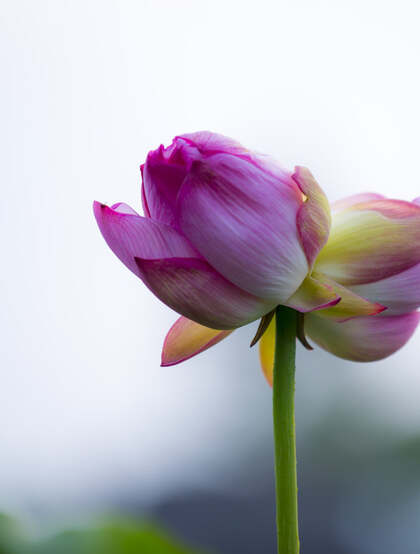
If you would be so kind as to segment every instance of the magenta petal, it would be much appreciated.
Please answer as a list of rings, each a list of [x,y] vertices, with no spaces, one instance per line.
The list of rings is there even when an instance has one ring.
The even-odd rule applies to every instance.
[[[205,131],[175,137],[170,146],[165,148],[162,144],[157,150],[149,152],[146,162],[141,166],[142,182],[142,202],[145,215],[159,221],[176,227],[177,223],[175,211],[177,195],[186,176],[190,170],[194,161],[201,161],[205,162],[216,154],[223,154],[230,155],[256,167],[261,171],[269,172],[277,179],[290,180],[290,174],[265,156],[260,156],[246,149],[235,141],[222,135]]]
[[[282,168],[277,162],[269,156],[260,154],[249,150],[236,141],[223,135],[206,131],[201,131],[187,134],[176,137],[175,141],[180,145],[182,140],[191,147],[196,149],[197,153],[192,159],[204,161],[208,158],[218,154],[226,154],[234,156],[254,165],[262,171],[271,173],[277,179],[284,182],[290,182],[290,172]],[[189,151],[191,156],[192,150]]]
[[[201,155],[206,156],[212,155],[216,153],[225,153],[242,156],[240,155],[248,156],[250,153],[238,142],[226,136],[208,131],[197,131],[199,132],[189,133],[178,136],[175,140],[182,140],[194,147],[199,151]]]
[[[170,329],[165,339],[162,351],[161,366],[172,366],[187,360],[208,349],[221,341],[231,334],[231,330],[216,330],[201,325],[182,316],[181,315]]]
[[[179,226],[190,241],[215,269],[239,287],[257,296],[271,299],[280,303],[288,299],[300,285],[308,272],[308,263],[300,242],[296,225],[296,215],[303,201],[302,193],[290,177],[283,181],[270,171],[266,171],[254,164],[239,157],[225,154],[214,154],[203,163],[195,161],[178,194]]]
[[[402,347],[410,338],[414,332],[420,320],[420,312],[412,312],[399,315],[380,315],[356,318],[342,323],[338,323],[318,316],[314,313],[305,316],[305,330],[308,336],[321,347],[335,355],[352,361],[365,362],[379,360],[387,357]]]
[[[416,205],[420,205],[420,197],[419,197],[415,199],[414,198],[413,203],[415,203]]]
[[[145,194],[144,177],[144,167],[145,163],[140,166],[141,175],[142,179],[141,192],[141,199],[144,215],[144,216],[149,218],[151,216],[147,201]]]
[[[188,171],[195,153],[185,142],[176,138],[169,147],[165,148],[161,145],[158,149],[149,153],[145,163],[141,168],[142,178],[142,201],[144,210],[147,215],[160,222],[173,226],[176,224],[175,210],[177,194]]]
[[[123,203],[117,204],[112,208],[94,201],[94,213],[101,232],[110,248],[127,267],[137,275],[140,276],[137,265],[134,260],[136,256],[141,258],[152,259],[172,257],[193,257],[197,255],[195,251],[179,233],[168,226],[137,215],[135,211]]]
[[[139,214],[132,208],[128,205],[122,202],[120,202],[111,206],[111,209],[119,213],[130,215],[135,215],[139,216]]]
[[[214,329],[225,330],[230,330],[255,320],[275,308],[275,303],[260,299],[238,288],[219,274],[204,260],[189,258],[173,258],[156,260],[136,258],[138,269],[144,282],[156,296],[175,311],[200,324]]]
[[[176,227],[176,218],[175,211],[177,195],[184,179],[189,171],[194,160],[204,158],[218,152],[226,152],[237,155],[247,155],[245,149],[230,138],[206,131],[202,131],[176,137],[168,147],[161,146],[148,154],[145,164],[141,165],[142,183],[142,204],[146,216],[170,225]]]

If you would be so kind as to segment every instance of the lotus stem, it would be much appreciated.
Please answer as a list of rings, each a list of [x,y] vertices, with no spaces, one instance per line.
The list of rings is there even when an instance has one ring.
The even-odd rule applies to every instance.
[[[278,554],[299,554],[297,487],[295,424],[294,402],[295,386],[295,360],[296,344],[297,312],[287,307],[279,306],[276,310],[276,339],[273,384],[273,413],[276,491],[276,515]]]

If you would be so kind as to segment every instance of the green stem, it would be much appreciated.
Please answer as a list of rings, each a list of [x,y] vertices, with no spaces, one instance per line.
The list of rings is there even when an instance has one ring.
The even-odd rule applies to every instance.
[[[297,492],[295,429],[294,402],[295,382],[295,362],[297,318],[295,310],[280,306],[276,310],[276,339],[273,384],[273,411],[275,466],[276,490],[276,514],[278,549],[278,554],[299,554]]]

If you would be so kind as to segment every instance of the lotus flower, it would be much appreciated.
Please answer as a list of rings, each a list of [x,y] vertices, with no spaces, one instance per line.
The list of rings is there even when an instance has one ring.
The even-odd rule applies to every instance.
[[[217,329],[230,330],[251,322],[272,311],[277,305],[291,302],[304,312],[338,302],[337,295],[327,287],[313,281],[309,275],[315,258],[327,241],[330,224],[329,206],[325,195],[307,170],[299,169],[293,174],[283,169],[268,158],[251,153],[235,142],[219,135],[201,132],[175,138],[170,146],[150,152],[142,169],[142,198],[145,217],[141,217],[133,209],[122,203],[109,207],[95,202],[94,211],[100,229],[108,245],[126,266],[142,279],[155,295],[180,314],[202,325]]]
[[[100,229],[107,243],[121,261],[143,281],[158,298],[181,315],[165,338],[161,365],[172,365],[190,358],[226,338],[235,329],[262,317],[259,329],[261,363],[267,379],[271,382],[274,350],[275,321],[271,316],[277,305],[289,306],[301,313],[298,337],[308,347],[304,332],[318,345],[338,356],[357,361],[370,361],[384,358],[399,349],[411,336],[419,322],[420,288],[420,201],[409,202],[386,199],[376,194],[358,195],[334,204],[331,217],[328,200],[308,169],[298,166],[294,172],[286,171],[269,158],[250,152],[231,139],[207,132],[177,136],[170,146],[150,152],[142,169],[142,198],[144,217],[122,202],[109,207],[95,202],[94,211]]]

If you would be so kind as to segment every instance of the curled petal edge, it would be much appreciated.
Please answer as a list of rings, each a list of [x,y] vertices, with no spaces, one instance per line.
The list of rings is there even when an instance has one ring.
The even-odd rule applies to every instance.
[[[292,177],[300,189],[304,196],[304,201],[298,211],[296,219],[300,241],[305,252],[308,263],[311,269],[319,252],[327,242],[330,230],[331,222],[331,214],[328,199],[310,171],[306,167],[297,166]]]

